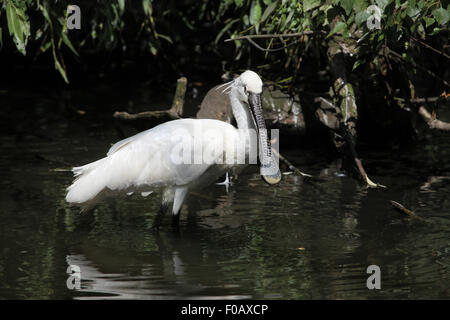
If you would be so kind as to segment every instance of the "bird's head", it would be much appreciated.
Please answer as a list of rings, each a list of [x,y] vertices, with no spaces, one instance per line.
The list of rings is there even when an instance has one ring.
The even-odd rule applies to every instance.
[[[239,77],[235,79],[233,84],[236,89],[238,93],[238,98],[245,103],[249,103],[249,96],[260,96],[262,92],[263,83],[258,74],[252,71],[248,70],[243,72]]]
[[[238,77],[229,83],[229,87],[234,93],[238,99],[247,105],[255,125],[259,142],[260,149],[261,175],[264,181],[270,184],[277,184],[281,179],[281,174],[279,169],[272,156],[270,140],[269,140],[263,114],[261,98],[263,83],[257,73],[247,70]]]

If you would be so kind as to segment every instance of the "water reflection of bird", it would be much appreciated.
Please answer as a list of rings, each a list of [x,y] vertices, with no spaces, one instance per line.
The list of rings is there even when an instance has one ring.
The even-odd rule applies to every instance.
[[[111,147],[106,157],[83,166],[72,168],[76,179],[68,189],[66,198],[67,202],[79,206],[84,210],[90,209],[102,198],[120,193],[132,194],[139,191],[144,197],[156,191],[163,193],[162,204],[152,226],[157,229],[165,212],[172,203],[173,224],[178,225],[180,210],[188,191],[207,186],[231,168],[242,163],[242,153],[236,152],[236,147],[244,147],[244,160],[258,149],[258,140],[260,145],[261,176],[268,184],[280,182],[281,175],[277,165],[272,157],[261,106],[262,81],[254,71],[247,71],[229,83],[225,89],[229,92],[230,103],[239,130],[230,124],[221,121],[208,119],[181,119],[167,122],[118,142]],[[257,139],[252,139],[252,129],[256,129]]]

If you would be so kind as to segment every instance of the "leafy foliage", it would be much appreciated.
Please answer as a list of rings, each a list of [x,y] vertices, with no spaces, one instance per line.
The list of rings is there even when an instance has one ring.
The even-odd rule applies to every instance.
[[[214,34],[211,44],[219,48],[226,37],[235,38],[242,35],[298,33],[312,31],[313,35],[308,34],[296,39],[296,43],[275,54],[265,53],[266,63],[273,68],[282,69],[289,73],[290,82],[294,81],[302,60],[306,54],[318,59],[328,46],[327,41],[335,37],[357,57],[353,69],[369,63],[377,63],[379,57],[384,55],[386,48],[393,48],[412,64],[420,52],[419,48],[411,43],[413,38],[442,45],[436,50],[442,51],[446,42],[433,41],[443,34],[448,36],[450,15],[450,1],[398,0],[330,0],[326,1],[312,0],[299,1],[269,0],[180,1],[167,3],[148,0],[135,1],[119,0],[103,0],[77,1],[82,10],[82,30],[68,32],[66,25],[68,0],[55,1],[45,0],[4,0],[4,5],[0,12],[2,26],[6,17],[10,37],[21,54],[28,54],[30,43],[39,43],[36,55],[51,51],[56,68],[68,83],[63,56],[67,51],[75,57],[117,50],[125,52],[145,50],[154,56],[171,52],[175,41],[183,42],[183,28],[192,32],[203,32],[207,24]],[[235,40],[234,60],[239,61],[245,53],[249,54],[250,46],[241,40]],[[367,9],[374,5],[380,10],[379,28],[369,28],[368,20],[373,19],[373,11]],[[282,47],[293,39],[277,39],[265,40],[268,49]],[[0,46],[7,40],[0,35]],[[179,28],[171,27],[182,24]]]
[[[153,55],[157,54],[161,45],[160,40],[171,42],[170,37],[157,33],[155,27],[155,19],[153,15],[153,6],[150,0],[135,1],[117,0],[109,1],[105,0],[77,1],[81,8],[82,20],[82,27],[80,31],[76,30],[71,31],[67,30],[68,7],[73,1],[64,0],[60,1],[40,0],[7,0],[4,7],[10,36],[13,40],[18,51],[24,55],[28,54],[26,50],[29,40],[39,44],[35,54],[41,54],[51,50],[55,66],[65,81],[69,83],[64,62],[62,46],[66,46],[75,57],[79,57],[79,51],[99,53],[120,48],[127,50],[128,41],[134,41],[138,38],[145,42],[146,47]],[[126,30],[126,21],[138,30],[131,39],[124,39],[123,34]]]
[[[323,49],[323,43],[333,35],[341,36],[340,42],[347,46],[358,58],[354,64],[354,69],[363,64],[376,61],[377,57],[384,54],[383,50],[387,47],[394,48],[405,54],[407,59],[413,62],[414,56],[421,51],[414,52],[410,45],[411,37],[423,40],[430,40],[435,36],[446,33],[448,38],[450,11],[450,1],[421,1],[379,0],[374,1],[360,0],[343,0],[321,1],[315,0],[297,1],[267,0],[263,1],[255,0],[248,1],[226,1],[221,6],[227,6],[227,10],[221,9],[224,18],[227,14],[240,17],[239,23],[232,19],[232,28],[227,24],[223,29],[233,38],[243,35],[262,34],[286,34],[313,31],[315,37],[319,41],[312,41],[310,36],[303,37],[297,46],[284,50],[292,65],[299,65],[299,59],[309,52],[314,54]],[[373,20],[374,11],[369,8],[374,5],[380,13],[379,28],[370,28],[368,21]],[[241,40],[236,40],[236,57],[238,60],[244,49]],[[267,49],[275,47],[277,41],[271,40],[268,44]],[[300,45],[302,54],[296,54],[299,50]],[[442,51],[444,43],[438,50]]]

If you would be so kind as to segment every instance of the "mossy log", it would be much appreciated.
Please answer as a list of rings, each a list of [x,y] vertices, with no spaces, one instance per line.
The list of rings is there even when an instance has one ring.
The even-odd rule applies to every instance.
[[[348,80],[347,73],[349,57],[355,53],[355,43],[351,40],[344,40],[339,37],[336,37],[329,41],[328,51],[328,55],[335,79],[333,85],[330,90],[331,102],[321,97],[315,100],[321,103],[316,111],[316,116],[325,126],[329,128],[334,145],[342,157],[342,169],[348,172],[362,181],[370,187],[382,186],[374,183],[370,180],[356,151],[357,134],[356,127],[356,123],[358,119],[358,108],[356,103],[356,99],[352,84]]]

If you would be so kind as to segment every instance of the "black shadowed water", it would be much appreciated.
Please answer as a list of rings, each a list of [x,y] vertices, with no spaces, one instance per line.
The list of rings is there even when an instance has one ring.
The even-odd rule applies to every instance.
[[[365,148],[360,152],[371,179],[389,187],[385,189],[366,189],[349,177],[341,175],[337,162],[328,160],[323,151],[309,148],[281,151],[302,170],[315,176],[313,182],[288,174],[278,186],[267,186],[259,176],[257,167],[246,170],[226,193],[224,186],[213,185],[199,193],[191,193],[183,206],[179,233],[173,233],[168,216],[159,234],[153,234],[150,228],[161,201],[157,194],[145,198],[134,196],[106,201],[89,213],[83,214],[64,203],[65,189],[72,182],[71,166],[86,164],[104,156],[111,144],[121,139],[119,126],[111,116],[113,110],[144,111],[147,104],[159,109],[169,108],[172,90],[152,94],[142,87],[100,86],[69,91],[38,89],[28,91],[9,89],[1,90],[0,223],[0,299],[172,299],[176,298],[239,299],[405,299],[450,298],[450,142],[448,134],[430,134],[410,148],[391,151],[376,151]],[[377,264],[381,271],[381,290],[368,290],[366,268]],[[80,290],[70,290],[67,286],[69,265],[79,266],[81,273]],[[400,202],[422,219],[411,218],[392,209],[389,200]],[[190,99],[190,114],[194,113],[197,100]],[[133,134],[134,130],[121,126],[127,136]],[[442,113],[443,119],[450,120],[449,114]]]

